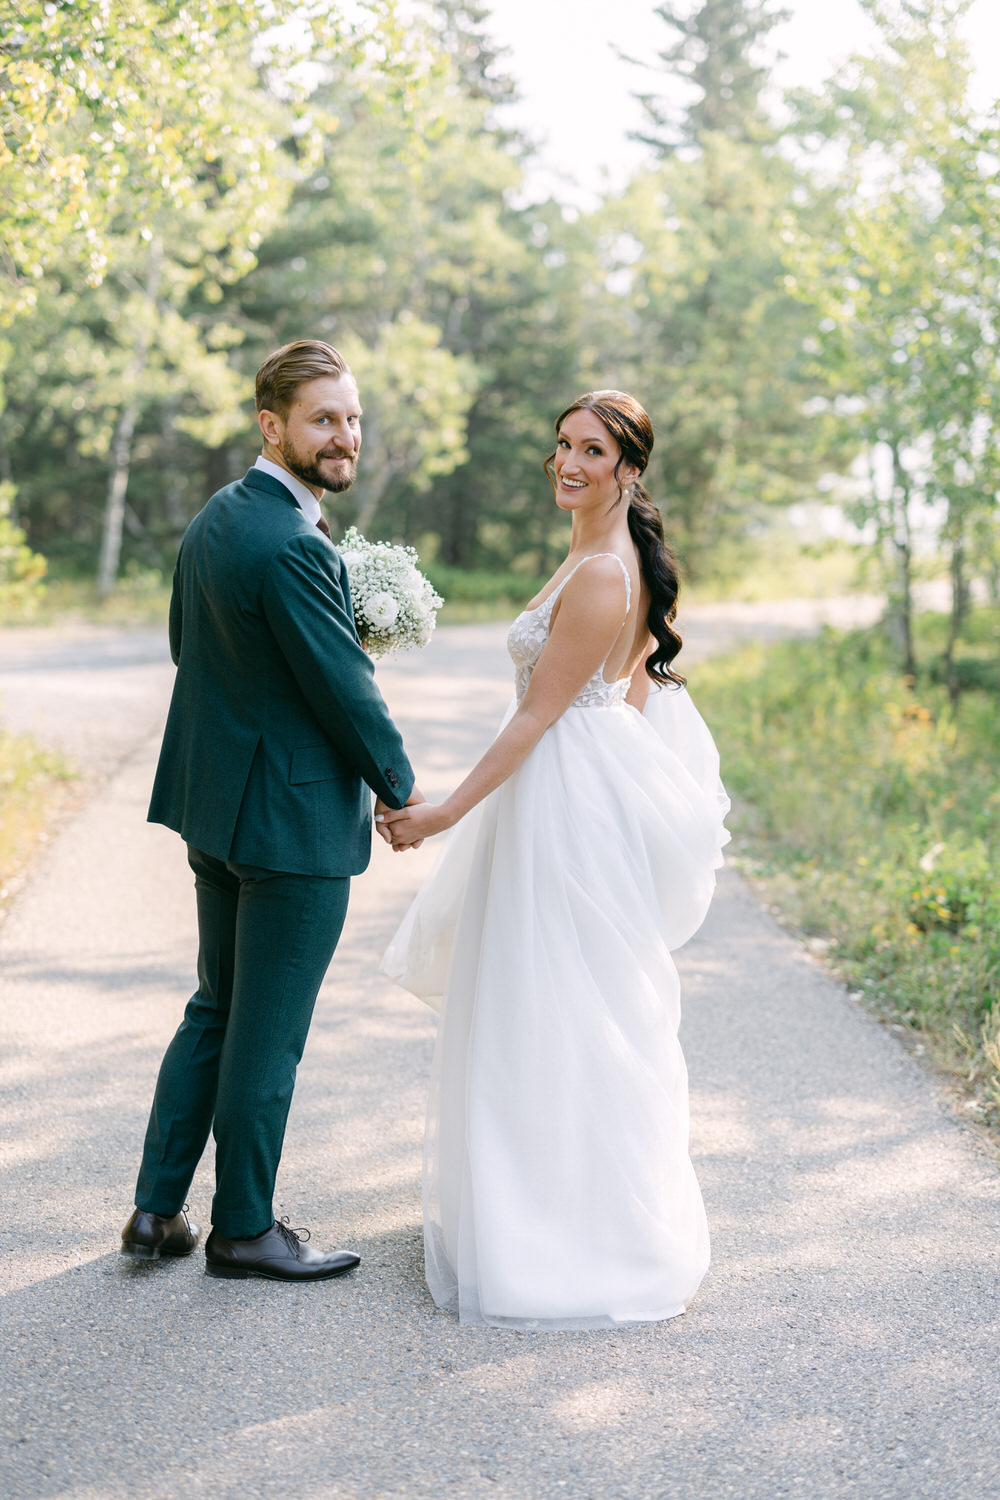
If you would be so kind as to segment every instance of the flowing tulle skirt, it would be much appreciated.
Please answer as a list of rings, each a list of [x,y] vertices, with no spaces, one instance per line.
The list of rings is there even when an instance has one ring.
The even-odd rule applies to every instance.
[[[688,1153],[688,1077],[678,1039],[680,991],[671,952],[690,937],[707,911],[724,842],[725,799],[712,740],[685,692],[655,694],[645,716],[625,705],[571,708],[551,727],[517,772],[460,825],[390,946],[382,968],[442,1011],[427,1124],[424,1182],[425,1253],[428,1284],[436,1301],[468,1321],[520,1327],[593,1328],[672,1317],[683,1311],[709,1265],[709,1240],[701,1196]]]

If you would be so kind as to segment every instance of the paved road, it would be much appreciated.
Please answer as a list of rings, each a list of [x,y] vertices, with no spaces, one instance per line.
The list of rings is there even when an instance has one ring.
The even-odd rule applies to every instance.
[[[993,1500],[1000,1495],[998,1263],[1000,1170],[915,1063],[769,919],[740,880],[728,872],[705,929],[681,955],[696,1161],[713,1229],[714,1264],[690,1313],[670,1323],[597,1334],[462,1329],[432,1307],[422,1284],[419,1216],[420,1121],[434,1025],[428,1012],[374,974],[375,959],[434,851],[398,857],[381,848],[355,890],[349,926],[324,988],[299,1080],[278,1190],[279,1210],[312,1227],[319,1244],[358,1247],[365,1259],[358,1276],[314,1288],[209,1281],[198,1260],[135,1266],[116,1255],[155,1069],[192,982],[193,903],[178,840],[142,821],[170,674],[159,640],[96,639],[99,665],[84,666],[90,646],[21,634],[0,640],[0,690],[18,724],[58,723],[64,742],[105,778],[41,859],[0,933],[3,976],[4,1318],[1,1486],[16,1500],[172,1500],[177,1494],[363,1500],[400,1496],[452,1500],[687,1500],[862,1497],[866,1500]],[[444,790],[489,737],[510,691],[500,631],[482,625],[442,632],[423,656],[379,672],[429,790]],[[699,620],[689,614],[687,636],[707,650],[764,622]],[[204,1166],[192,1190],[192,1212],[203,1219],[212,1189]]]

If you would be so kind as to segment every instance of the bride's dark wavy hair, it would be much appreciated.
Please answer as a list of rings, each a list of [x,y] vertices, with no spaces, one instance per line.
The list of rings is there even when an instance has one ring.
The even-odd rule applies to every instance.
[[[674,555],[666,543],[660,512],[638,479],[630,487],[627,520],[650,596],[647,625],[658,646],[646,661],[646,673],[655,682],[683,685],[685,679],[670,667],[683,642],[673,626],[679,587],[678,569]],[[647,467],[654,441],[652,422],[643,407],[629,394],[615,390],[602,390],[584,394],[564,410],[554,422],[557,438],[565,420],[575,411],[588,410],[598,417],[619,446],[620,454],[613,473],[618,486],[618,506],[626,494],[618,473],[623,464],[635,467],[641,475]],[[544,461],[545,472],[555,490],[554,462],[555,450]]]

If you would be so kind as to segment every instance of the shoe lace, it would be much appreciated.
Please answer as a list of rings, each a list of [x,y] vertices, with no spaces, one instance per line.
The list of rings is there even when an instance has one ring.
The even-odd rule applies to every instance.
[[[302,1226],[292,1230],[288,1217],[284,1216],[276,1222],[276,1227],[292,1251],[297,1253],[297,1248],[300,1241],[308,1241],[310,1237],[310,1231]]]

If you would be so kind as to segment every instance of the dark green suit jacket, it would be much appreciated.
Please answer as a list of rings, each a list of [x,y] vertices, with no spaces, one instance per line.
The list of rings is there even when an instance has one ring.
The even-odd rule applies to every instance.
[[[343,876],[361,872],[371,854],[371,788],[391,806],[402,806],[413,787],[413,773],[355,630],[346,571],[334,546],[299,510],[289,489],[266,473],[252,468],[244,479],[221,489],[192,521],[183,538],[174,577],[169,626],[171,654],[178,668],[148,818],[176,830],[186,842],[222,860],[308,875]]]

